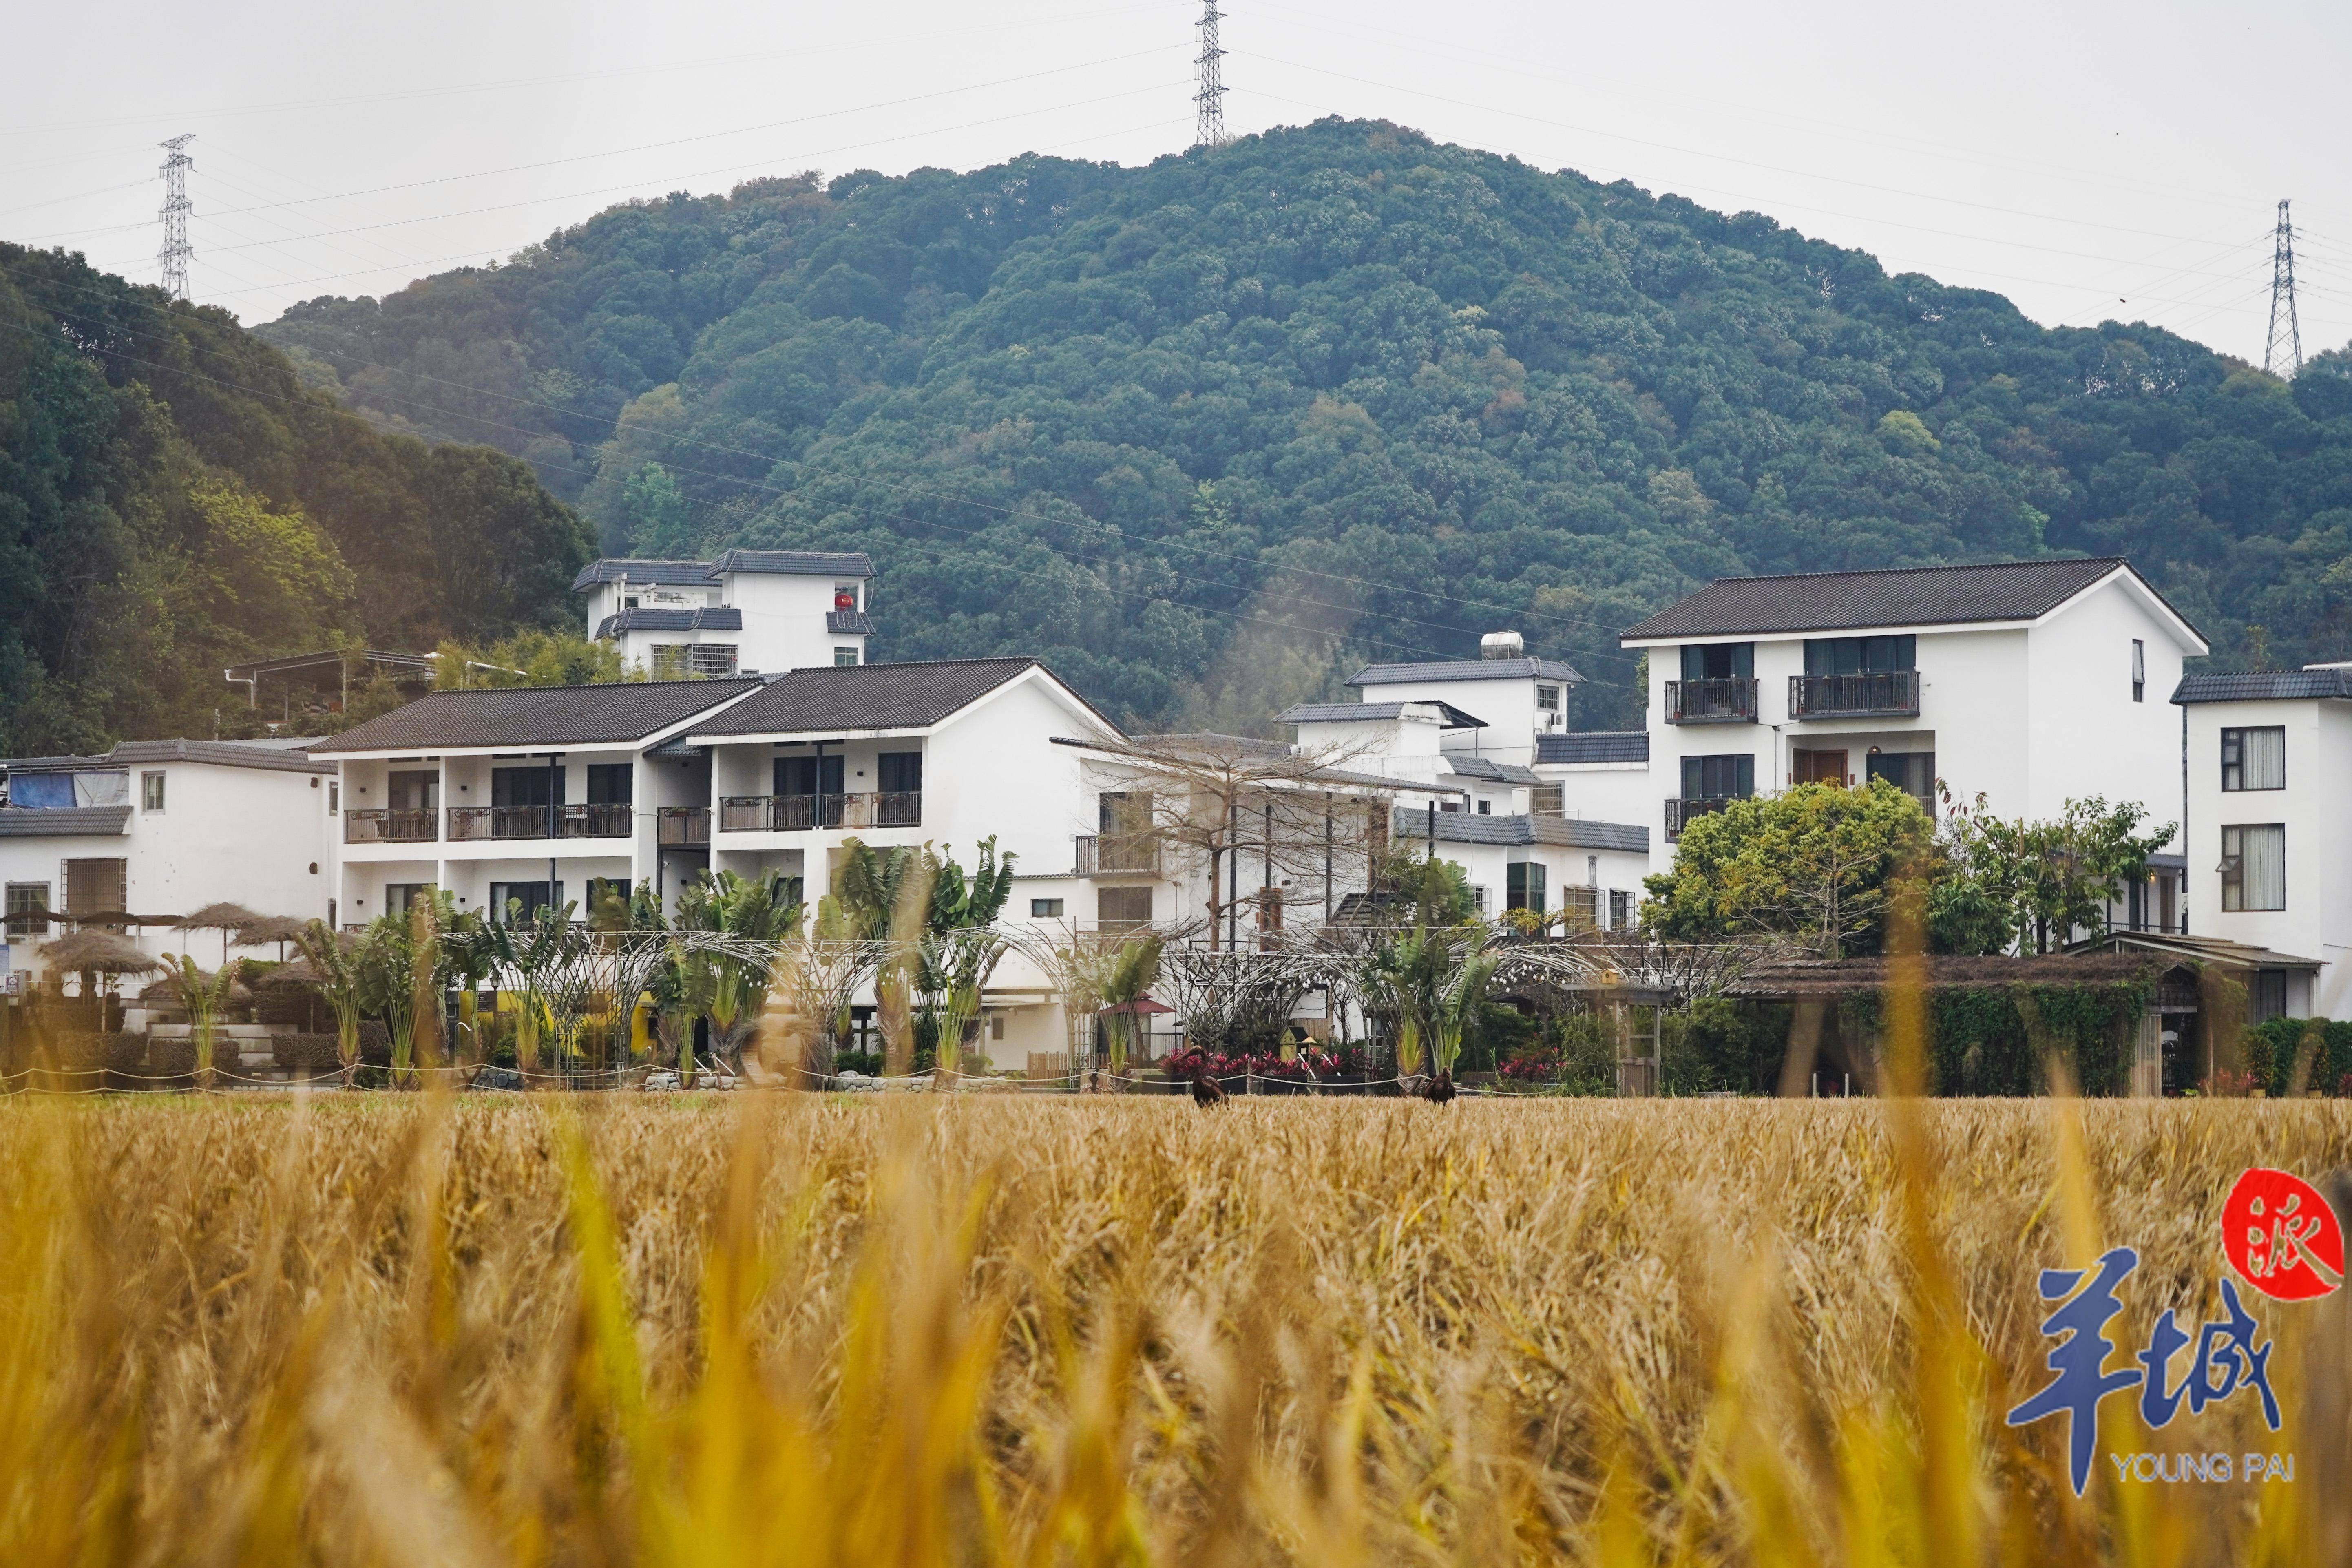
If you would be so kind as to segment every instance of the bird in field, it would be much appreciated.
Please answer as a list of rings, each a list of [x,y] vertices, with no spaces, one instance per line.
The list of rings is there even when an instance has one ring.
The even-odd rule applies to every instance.
[[[1446,1103],[1455,1098],[1456,1090],[1448,1071],[1441,1071],[1433,1077],[1425,1080],[1419,1089],[1420,1096],[1433,1103]]]
[[[1195,1068],[1191,1079],[1191,1093],[1195,1104],[1203,1108],[1223,1104],[1228,1097],[1219,1083],[1203,1069]]]

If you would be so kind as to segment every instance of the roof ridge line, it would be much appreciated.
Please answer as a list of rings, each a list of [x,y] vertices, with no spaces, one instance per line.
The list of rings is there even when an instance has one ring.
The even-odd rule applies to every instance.
[[[1748,574],[1708,579],[1703,587],[1721,583],[1739,583],[1796,581],[1836,577],[1880,576],[2010,567],[2084,563],[2130,565],[2129,557],[2119,555],[2053,555],[1980,562],[1963,562],[1895,567],[1846,569],[1801,573]]]

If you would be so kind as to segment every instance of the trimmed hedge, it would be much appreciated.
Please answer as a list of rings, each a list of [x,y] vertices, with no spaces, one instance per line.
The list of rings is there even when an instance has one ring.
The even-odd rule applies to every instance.
[[[2045,1053],[2065,1063],[2080,1092],[2087,1096],[2119,1096],[2128,1093],[2134,1032],[2153,994],[2154,979],[2067,987],[2031,985],[1937,988],[1929,994],[1929,1093],[1947,1097],[2030,1096],[2046,1093]],[[1838,1005],[1838,1023],[1843,1039],[1879,1038],[1883,1054],[1883,998],[1874,994],[1847,998]]]
[[[289,1070],[307,1070],[313,1073],[334,1073],[340,1070],[339,1037],[333,1034],[292,1034],[272,1037],[272,1058],[278,1068]]]
[[[2292,1093],[2296,1066],[2307,1048],[2310,1054],[2303,1087],[2331,1095],[2352,1094],[2352,1022],[2296,1018],[2278,1018],[2247,1027],[2242,1039],[2245,1066],[2254,1086],[2265,1089],[2273,1097]]]

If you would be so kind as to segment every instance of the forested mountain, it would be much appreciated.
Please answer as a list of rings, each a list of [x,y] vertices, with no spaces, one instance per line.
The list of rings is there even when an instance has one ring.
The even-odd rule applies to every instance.
[[[2352,572],[2352,359],[2324,355],[2290,387],[2168,332],[2138,325],[2044,331],[1995,293],[1943,287],[1775,225],[1431,141],[1391,125],[1329,121],[1129,169],[1033,156],[980,172],[781,179],[614,208],[499,266],[436,276],[383,300],[318,299],[259,330],[313,381],[387,427],[505,447],[590,515],[609,550],[675,554],[735,543],[872,550],[884,658],[1038,651],[1124,717],[1242,725],[1332,681],[1356,656],[1470,652],[1480,631],[1511,625],[1592,675],[1579,725],[1628,722],[1637,710],[1614,632],[1707,575],[2078,552],[2127,552],[2237,663],[2344,655]]]
[[[362,638],[379,647],[430,650],[442,637],[484,638],[571,619],[570,578],[593,552],[593,537],[576,513],[546,493],[526,465],[493,449],[384,435],[302,384],[285,358],[217,309],[196,309],[89,268],[78,258],[0,245],[0,755],[91,751],[121,739],[211,733],[215,710],[237,703],[220,674],[232,662]]]

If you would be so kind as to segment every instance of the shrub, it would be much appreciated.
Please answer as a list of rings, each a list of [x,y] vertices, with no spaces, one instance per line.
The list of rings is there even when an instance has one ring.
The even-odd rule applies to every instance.
[[[306,1070],[313,1074],[333,1073],[340,1069],[339,1041],[335,1033],[320,1034],[289,1034],[274,1037],[272,1042],[273,1059],[279,1068],[290,1070]]]

